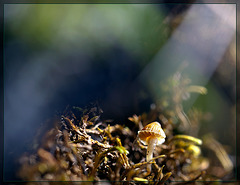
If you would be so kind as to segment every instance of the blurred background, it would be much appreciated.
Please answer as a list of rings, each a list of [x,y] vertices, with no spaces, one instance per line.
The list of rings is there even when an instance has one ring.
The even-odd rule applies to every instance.
[[[186,113],[192,106],[209,113],[210,121],[202,122],[200,135],[211,133],[222,144],[233,164],[236,165],[236,5],[232,4],[93,4],[4,4],[4,181],[19,180],[16,174],[19,157],[25,152],[30,151],[31,145],[37,132],[47,120],[55,115],[61,115],[67,106],[78,106],[83,108],[87,106],[98,105],[103,111],[102,117],[106,119],[113,119],[116,123],[124,124],[129,116],[149,111],[150,105],[156,102],[162,95],[160,84],[181,69],[183,74],[187,75],[193,85],[201,85],[208,89],[207,95],[194,95],[184,103],[184,109]]]

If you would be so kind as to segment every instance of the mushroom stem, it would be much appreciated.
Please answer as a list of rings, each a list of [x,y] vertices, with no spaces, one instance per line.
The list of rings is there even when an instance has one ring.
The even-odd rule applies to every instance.
[[[153,137],[151,139],[150,137],[148,144],[149,142],[148,146],[147,151],[146,161],[149,162],[153,157],[153,152],[156,145],[158,141],[158,139]],[[151,171],[151,164],[147,164],[147,172],[150,173]]]

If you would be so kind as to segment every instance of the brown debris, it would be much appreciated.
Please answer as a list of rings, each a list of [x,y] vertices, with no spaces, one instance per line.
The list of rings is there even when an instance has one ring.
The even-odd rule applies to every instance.
[[[192,136],[175,134],[173,130],[181,130],[186,129],[193,122],[198,129],[198,122],[195,117],[188,117],[184,112],[181,105],[182,101],[182,97],[185,92],[183,87],[187,86],[190,82],[186,80],[173,88],[173,93],[167,93],[173,96],[173,107],[165,107],[161,104],[156,104],[149,113],[144,113],[141,115],[134,115],[126,120],[129,126],[111,123],[100,119],[100,114],[102,111],[97,108],[93,108],[89,110],[85,110],[75,107],[71,110],[68,110],[59,118],[55,127],[47,132],[36,152],[33,154],[24,155],[21,160],[21,168],[18,173],[21,178],[26,181],[38,181],[37,184],[46,185],[57,183],[53,181],[60,181],[67,184],[93,184],[102,181],[106,181],[115,184],[150,184],[155,185],[172,184],[193,184],[200,179],[202,185],[206,182],[218,180],[222,177],[214,177],[208,170],[209,164],[209,160],[201,154],[201,140]],[[139,130],[152,121],[158,121],[161,125],[167,137],[165,143],[155,148],[152,160],[146,162],[146,147],[139,142],[137,135]],[[211,138],[206,138],[204,142],[209,144],[210,149],[215,150],[215,147],[222,151],[224,150],[221,145]],[[146,166],[151,164],[151,171],[147,173]],[[177,117],[180,120],[178,125],[176,121]],[[180,92],[183,93],[179,95],[173,94]],[[31,182],[27,182],[28,185],[34,184]],[[228,156],[223,151],[224,157]],[[171,80],[176,80],[176,76]]]

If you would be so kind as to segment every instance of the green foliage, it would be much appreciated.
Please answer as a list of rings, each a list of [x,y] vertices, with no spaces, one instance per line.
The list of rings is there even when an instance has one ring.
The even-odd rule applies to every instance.
[[[137,57],[144,62],[148,59],[152,58],[166,41],[168,37],[168,31],[165,24],[163,24],[163,16],[161,13],[160,8],[152,5],[140,4],[65,4],[9,4],[5,6],[6,17],[5,26],[8,31],[9,36],[19,39],[31,48],[40,49],[53,49],[54,51],[67,52],[69,49],[83,51],[91,55],[97,52],[103,52],[118,44],[128,51],[130,51],[132,56]],[[13,12],[9,16],[7,12]]]

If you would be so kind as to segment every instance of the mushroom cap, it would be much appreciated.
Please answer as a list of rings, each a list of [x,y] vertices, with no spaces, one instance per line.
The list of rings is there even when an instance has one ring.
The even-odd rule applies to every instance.
[[[166,136],[162,128],[161,127],[160,123],[156,122],[153,122],[145,126],[142,130],[138,132],[138,137],[140,140],[144,145],[148,145],[151,138],[152,139],[157,138],[157,142],[156,145],[159,145],[166,141],[165,140]]]

